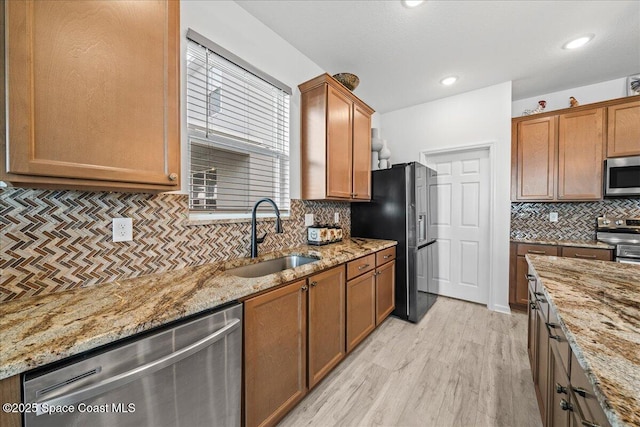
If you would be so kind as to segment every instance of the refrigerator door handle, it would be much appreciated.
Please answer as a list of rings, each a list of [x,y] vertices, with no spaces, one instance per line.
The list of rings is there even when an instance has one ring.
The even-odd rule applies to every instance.
[[[418,241],[424,241],[426,238],[426,226],[425,215],[419,215],[418,218],[418,222],[419,236]]]
[[[438,240],[435,239],[425,243],[418,246],[417,249],[418,250],[422,249],[433,244]]]

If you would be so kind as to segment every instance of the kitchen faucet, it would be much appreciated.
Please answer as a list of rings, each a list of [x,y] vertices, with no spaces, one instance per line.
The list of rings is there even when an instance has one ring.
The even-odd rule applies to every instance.
[[[283,233],[282,224],[281,222],[279,209],[273,200],[269,198],[264,198],[257,201],[253,207],[252,211],[251,234],[251,258],[257,257],[258,253],[258,244],[263,242],[267,234],[266,233],[260,237],[257,237],[257,232],[256,215],[258,206],[263,202],[267,202],[271,204],[276,212],[275,233]]]

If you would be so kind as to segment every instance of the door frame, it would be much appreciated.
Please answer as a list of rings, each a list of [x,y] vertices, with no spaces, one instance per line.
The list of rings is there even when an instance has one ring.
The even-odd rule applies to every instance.
[[[488,149],[489,165],[489,191],[490,195],[489,204],[489,269],[489,283],[487,309],[494,311],[504,311],[502,307],[496,307],[495,300],[495,276],[494,264],[495,260],[494,253],[494,242],[495,238],[494,234],[496,217],[494,214],[496,210],[495,192],[496,193],[495,149],[497,141],[490,141],[485,141],[452,147],[450,146],[440,148],[420,150],[419,153],[420,162],[427,165],[427,160],[430,155],[451,154],[455,154],[463,152],[482,150]]]

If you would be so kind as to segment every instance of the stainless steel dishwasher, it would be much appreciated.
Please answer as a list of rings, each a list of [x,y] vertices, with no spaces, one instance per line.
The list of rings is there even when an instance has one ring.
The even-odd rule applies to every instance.
[[[135,340],[77,358],[65,365],[42,369],[25,374],[23,386],[24,399],[27,409],[34,409],[25,414],[25,427],[51,426],[185,426],[241,426],[241,408],[242,304],[237,304],[228,308],[177,324]]]

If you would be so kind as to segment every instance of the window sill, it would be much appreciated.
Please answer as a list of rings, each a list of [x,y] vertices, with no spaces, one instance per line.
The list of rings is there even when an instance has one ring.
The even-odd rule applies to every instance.
[[[210,214],[192,214],[189,215],[189,219],[183,224],[186,226],[199,226],[221,224],[251,223],[251,215],[234,218],[217,218]],[[272,214],[263,214],[257,216],[257,222],[273,222],[276,217]],[[280,215],[281,221],[286,222],[294,220],[294,219],[289,213]]]

